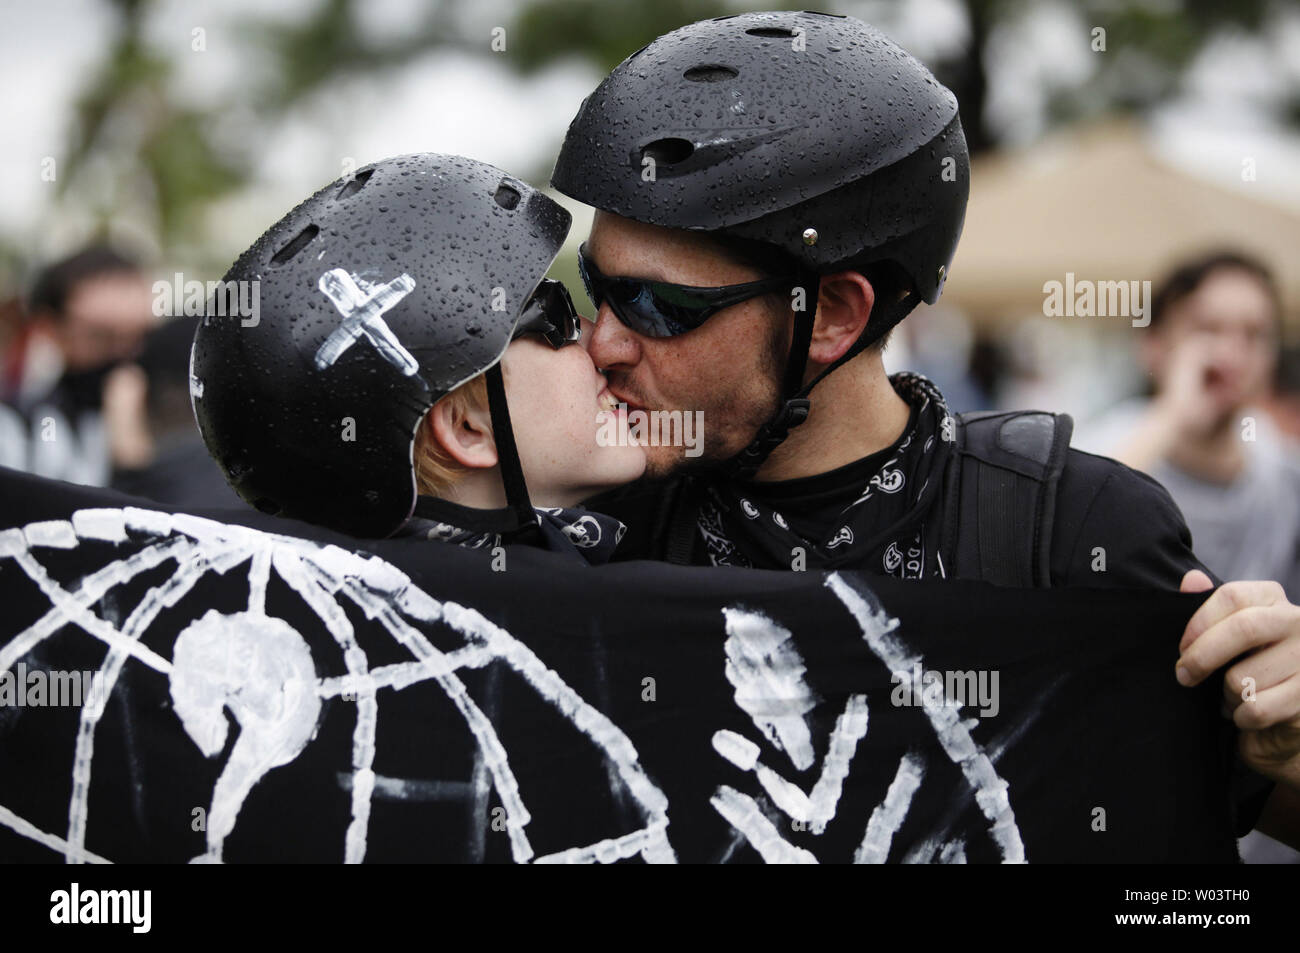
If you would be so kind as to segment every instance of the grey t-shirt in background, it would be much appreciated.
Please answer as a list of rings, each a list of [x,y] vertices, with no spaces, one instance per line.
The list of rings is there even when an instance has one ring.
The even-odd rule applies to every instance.
[[[1292,602],[1300,603],[1300,445],[1280,433],[1264,411],[1247,411],[1242,418],[1254,418],[1254,440],[1242,440],[1247,455],[1244,469],[1232,483],[1221,484],[1204,481],[1167,462],[1152,468],[1148,474],[1164,485],[1182,512],[1192,534],[1193,548],[1200,560],[1224,580],[1245,579],[1273,579],[1282,584]],[[1077,430],[1072,446],[1101,455],[1113,455],[1131,434],[1151,402],[1137,398],[1124,403]]]

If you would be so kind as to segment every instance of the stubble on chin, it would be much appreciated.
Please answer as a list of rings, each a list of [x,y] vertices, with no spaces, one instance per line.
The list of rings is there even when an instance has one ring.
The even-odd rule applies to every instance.
[[[773,322],[754,370],[740,378],[746,383],[743,389],[722,395],[701,407],[704,444],[702,453],[696,457],[686,457],[686,448],[678,446],[645,447],[647,463],[643,479],[650,481],[663,480],[673,476],[708,470],[728,461],[744,450],[755,438],[760,428],[774,417],[782,405],[780,386],[784,373],[785,354],[789,344],[780,309],[773,309],[777,319]],[[696,412],[682,409],[683,415]]]
[[[714,405],[702,408],[703,448],[699,456],[687,456],[685,446],[648,446],[644,448],[647,456],[646,480],[662,480],[674,476],[707,471],[735,457],[753,441],[759,429],[774,416],[780,406],[779,393],[774,385],[764,388],[765,393],[748,392]],[[682,415],[696,412],[684,409]]]

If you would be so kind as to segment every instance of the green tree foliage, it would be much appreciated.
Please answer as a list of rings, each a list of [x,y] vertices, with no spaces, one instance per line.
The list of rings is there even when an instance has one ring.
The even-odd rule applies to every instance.
[[[737,12],[733,6],[719,0],[662,0],[658,2],[612,3],[608,0],[532,0],[520,6],[508,31],[511,64],[524,71],[532,71],[565,57],[578,57],[587,60],[606,72],[658,36],[691,22]]]
[[[61,195],[75,194],[93,207],[102,229],[123,204],[149,201],[159,239],[165,247],[195,232],[206,204],[245,184],[249,167],[215,141],[211,114],[176,103],[168,86],[175,68],[167,58],[147,48],[142,38],[146,3],[141,0],[112,0],[118,19],[117,33],[109,39],[102,65],[88,80],[76,106],[76,121],[70,145],[57,181]],[[94,195],[86,196],[93,168]]]
[[[451,47],[493,55],[486,37],[463,37],[464,11],[455,0],[434,0],[406,30],[385,32],[382,40],[359,28],[368,6],[358,0],[322,0],[299,20],[255,18],[241,26],[239,56],[261,56],[268,77],[250,101],[198,107],[179,102],[170,84],[184,43],[167,52],[149,47],[144,38],[150,0],[103,0],[114,10],[116,26],[104,42],[103,62],[87,79],[76,106],[76,126],[59,172],[64,199],[92,207],[102,224],[127,207],[144,212],[167,252],[202,244],[205,208],[248,184],[254,167],[256,142],[218,141],[222,120],[236,105],[266,128],[343,77],[393,70],[434,49]],[[1093,25],[1107,30],[1108,59],[1083,88],[1058,90],[1049,104],[1049,119],[1065,123],[1109,110],[1146,110],[1176,94],[1182,74],[1206,43],[1226,28],[1258,33],[1268,27],[1269,0],[1188,0],[1159,4],[1141,0],[1085,0],[1074,7],[1084,27],[1078,41],[1086,47]],[[664,0],[652,3],[605,0],[522,0],[506,25],[509,50],[502,60],[525,74],[574,56],[607,71],[657,36],[695,20],[738,12],[743,7],[723,0]],[[987,60],[989,40],[1000,25],[1014,22],[1033,8],[1027,0],[964,0],[972,40],[950,60],[930,64],[961,101],[964,124],[973,152],[997,146],[996,133],[984,121],[989,71],[997,66]],[[1299,95],[1283,107],[1282,122],[1300,122]],[[863,4],[831,5],[827,12],[863,13]]]

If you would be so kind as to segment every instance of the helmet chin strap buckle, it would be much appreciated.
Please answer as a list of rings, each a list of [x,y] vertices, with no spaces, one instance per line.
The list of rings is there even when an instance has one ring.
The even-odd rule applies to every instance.
[[[810,413],[811,403],[810,399],[803,397],[787,400],[782,410],[778,415],[778,419],[784,422],[783,426],[787,431],[803,423]]]
[[[731,477],[751,478],[774,449],[786,439],[790,430],[804,422],[810,413],[811,401],[805,396],[786,400],[778,413],[760,428],[752,442],[742,451],[725,464],[724,469]]]

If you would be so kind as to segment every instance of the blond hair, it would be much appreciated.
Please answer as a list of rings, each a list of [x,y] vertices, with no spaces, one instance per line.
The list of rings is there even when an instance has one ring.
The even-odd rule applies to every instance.
[[[449,404],[454,416],[463,416],[472,410],[488,411],[488,398],[485,377],[480,374],[460,386],[436,402],[420,422],[416,432],[413,455],[417,492],[421,495],[440,497],[463,476],[464,469],[442,446],[433,432],[430,418],[433,408],[445,403]]]

